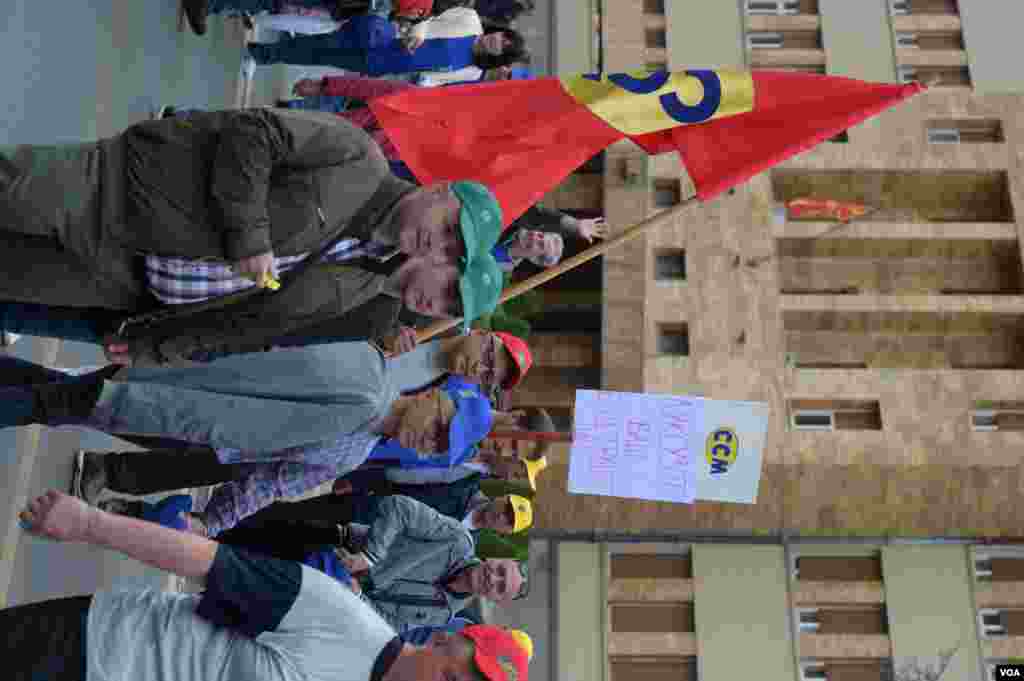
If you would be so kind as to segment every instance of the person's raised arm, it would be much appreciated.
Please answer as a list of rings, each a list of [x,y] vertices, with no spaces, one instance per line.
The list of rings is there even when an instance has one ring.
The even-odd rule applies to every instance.
[[[33,534],[59,541],[82,542],[114,550],[148,565],[188,578],[204,578],[212,567],[218,546],[216,542],[201,537],[130,517],[112,514],[87,505],[82,501],[54,489],[30,502],[19,515],[22,525]]]

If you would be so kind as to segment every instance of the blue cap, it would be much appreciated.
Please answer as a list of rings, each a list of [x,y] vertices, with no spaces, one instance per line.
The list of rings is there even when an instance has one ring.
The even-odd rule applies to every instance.
[[[493,423],[493,416],[489,400],[482,395],[478,386],[451,375],[443,384],[442,388],[455,405],[455,414],[449,426],[449,436],[448,465],[453,465],[467,457],[468,453],[489,434]]]
[[[533,74],[530,68],[526,66],[513,66],[511,69],[510,80],[523,80],[532,78]]]

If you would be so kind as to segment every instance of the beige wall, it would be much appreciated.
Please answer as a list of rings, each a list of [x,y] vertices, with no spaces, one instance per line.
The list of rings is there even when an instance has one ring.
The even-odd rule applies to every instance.
[[[557,34],[554,39],[554,62],[551,66],[552,75],[563,76],[591,72],[598,60],[593,48],[594,25],[593,27],[594,4],[601,0],[558,0],[553,2],[554,22]]]
[[[970,590],[972,576],[969,571],[968,547],[962,546],[920,546],[892,546],[883,548],[882,556],[887,608],[895,663],[898,669],[907,659],[916,657],[934,663],[940,650],[960,646],[944,679],[975,679],[980,672],[975,612]]]
[[[606,645],[603,625],[606,599],[605,590],[606,579],[602,570],[604,549],[600,544],[568,542],[557,544],[558,576],[557,618],[558,625],[556,678],[560,681],[602,681],[605,677]]]
[[[980,94],[1013,93],[1024,93],[1024,76],[1021,71],[1024,60],[1024,45],[1020,37],[1020,30],[1024,23],[1024,3],[1013,1],[991,0],[960,0],[960,9],[963,37],[965,42],[974,89]]]
[[[784,553],[782,547],[702,544],[693,547],[693,564],[698,662],[701,679],[758,679],[762,681],[791,681],[794,677],[793,643],[790,626]]]
[[[669,67],[673,69],[721,67],[742,67],[745,63],[745,56],[743,32],[743,16],[739,2],[724,1],[701,3],[699,9],[691,2],[675,2],[667,0],[666,11],[668,54]]]
[[[826,57],[828,73],[871,81],[894,82],[896,73],[893,41],[886,0],[861,0],[854,2],[847,0],[820,0],[819,5],[823,41]]]

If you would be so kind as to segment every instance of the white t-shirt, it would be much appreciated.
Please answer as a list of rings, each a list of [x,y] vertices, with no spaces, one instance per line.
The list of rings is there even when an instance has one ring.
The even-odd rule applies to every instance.
[[[87,620],[86,681],[368,681],[378,657],[397,634],[362,598],[327,575],[298,563],[270,558],[222,545],[207,579],[207,591],[201,596],[162,592],[157,590],[101,592],[94,596]]]

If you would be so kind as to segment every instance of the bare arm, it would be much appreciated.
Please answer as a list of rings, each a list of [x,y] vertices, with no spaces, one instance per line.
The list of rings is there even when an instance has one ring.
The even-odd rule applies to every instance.
[[[89,506],[80,500],[55,490],[51,490],[31,501],[20,515],[24,527],[31,533],[59,541],[82,542],[114,550],[148,565],[162,569],[183,577],[204,578],[211,569],[218,546],[216,542],[192,534],[171,529],[152,523],[125,516],[111,514]]]

